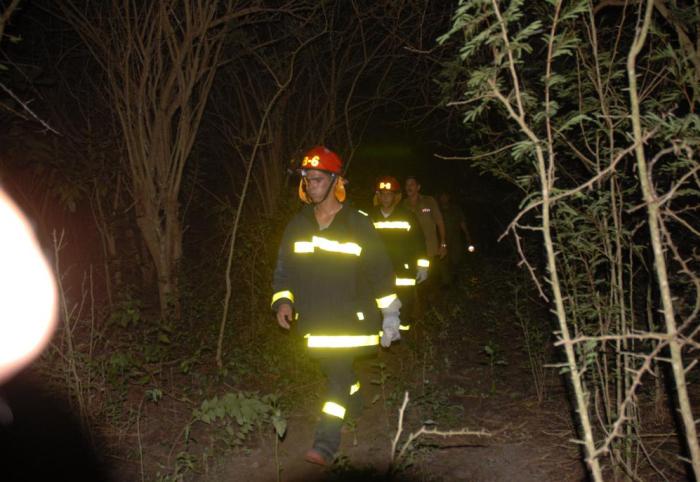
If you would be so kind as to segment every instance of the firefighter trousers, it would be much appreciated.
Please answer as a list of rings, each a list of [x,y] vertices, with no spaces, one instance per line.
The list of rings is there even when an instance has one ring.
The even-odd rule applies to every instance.
[[[340,447],[342,425],[348,416],[357,416],[362,407],[362,403],[359,392],[359,382],[353,368],[354,354],[339,354],[334,356],[319,359],[321,369],[328,379],[326,394],[322,401],[322,408],[321,419],[317,427],[313,447],[324,455],[327,460],[332,460]]]
[[[401,303],[400,315],[401,321],[405,324],[417,318],[417,314],[415,310],[416,286],[402,286],[396,288],[397,294]]]

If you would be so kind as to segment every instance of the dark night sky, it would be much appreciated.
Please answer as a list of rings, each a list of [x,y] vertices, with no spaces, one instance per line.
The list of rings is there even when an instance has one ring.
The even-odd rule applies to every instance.
[[[380,176],[386,174],[394,175],[402,181],[407,174],[416,175],[421,181],[424,193],[435,195],[442,190],[448,190],[469,216],[473,231],[481,231],[489,241],[493,240],[501,231],[511,214],[515,200],[508,197],[513,188],[486,176],[481,176],[467,165],[466,161],[437,159],[433,154],[456,155],[469,155],[469,145],[463,145],[466,138],[458,115],[446,120],[446,111],[439,111],[428,121],[418,126],[406,125],[401,110],[390,109],[376,113],[356,150],[348,173],[350,198],[360,207],[369,207],[372,198],[374,181]],[[12,29],[23,33],[23,41],[10,47],[6,52],[32,72],[39,73],[36,89],[52,81],[51,69],[61,67],[67,70],[62,74],[88,80],[89,74],[75,65],[70,54],[64,57],[59,65],[49,52],[65,49],[72,41],[79,46],[79,41],[67,26],[48,13],[42,6],[43,1],[26,5],[13,21]],[[46,40],[60,31],[64,45],[52,44]],[[345,147],[329,146],[342,152]],[[17,91],[30,97],[32,92]],[[41,102],[35,102],[36,109],[41,109]],[[51,101],[40,97],[39,101]],[[221,178],[220,174],[212,177]]]

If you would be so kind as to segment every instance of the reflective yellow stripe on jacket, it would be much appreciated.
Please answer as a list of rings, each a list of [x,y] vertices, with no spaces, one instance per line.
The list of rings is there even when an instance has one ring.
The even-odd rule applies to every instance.
[[[334,240],[330,240],[326,238],[318,236],[313,236],[311,241],[298,241],[294,243],[294,252],[298,254],[313,253],[318,249],[329,252],[348,254],[360,256],[362,251],[362,247],[356,243],[352,242],[341,242]]]
[[[383,334],[382,330],[378,334],[374,335],[316,335],[306,334],[305,337],[307,341],[307,347],[312,348],[352,348],[379,345],[380,339]],[[399,330],[406,331],[410,330],[410,325],[400,325]],[[359,381],[356,388],[359,390]]]
[[[410,222],[405,221],[380,221],[374,223],[375,229],[395,229],[399,230],[402,229],[410,232],[411,226]]]

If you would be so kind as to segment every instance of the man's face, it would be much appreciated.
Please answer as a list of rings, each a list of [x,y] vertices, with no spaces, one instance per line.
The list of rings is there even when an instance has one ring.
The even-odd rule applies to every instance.
[[[332,181],[331,175],[325,172],[317,170],[308,170],[303,178],[304,180],[306,191],[314,203],[321,202],[329,188]]]
[[[411,197],[418,193],[420,189],[420,186],[415,179],[410,178],[406,180],[405,185],[405,189],[408,196]]]
[[[390,208],[393,204],[395,199],[395,193],[391,191],[383,190],[379,192],[379,200],[382,207],[386,209]]]

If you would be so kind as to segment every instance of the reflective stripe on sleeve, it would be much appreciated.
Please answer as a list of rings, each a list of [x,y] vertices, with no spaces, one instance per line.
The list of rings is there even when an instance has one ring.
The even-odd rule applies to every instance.
[[[414,278],[401,278],[397,277],[395,283],[396,286],[413,286],[417,283],[416,282]]]
[[[431,265],[430,264],[429,260],[425,259],[418,259],[417,262],[417,266],[419,267],[423,267],[427,268]]]
[[[310,348],[348,348],[368,346],[375,346],[379,344],[379,335],[341,335],[337,336],[317,335],[312,335],[308,334],[304,336],[307,340],[307,346]]]
[[[335,417],[342,419],[344,419],[346,409],[342,406],[334,402],[329,402],[325,403],[322,409],[322,412]]]
[[[280,291],[273,294],[271,304],[273,304],[280,299],[284,298],[289,299],[293,304],[294,302],[294,297],[291,291],[287,290],[283,290],[285,291]]]
[[[397,300],[397,296],[396,294],[392,294],[381,298],[377,298],[376,301],[378,308],[382,309],[388,307],[396,298]]]
[[[360,390],[360,382],[358,381],[350,387],[350,395],[353,395]]]

